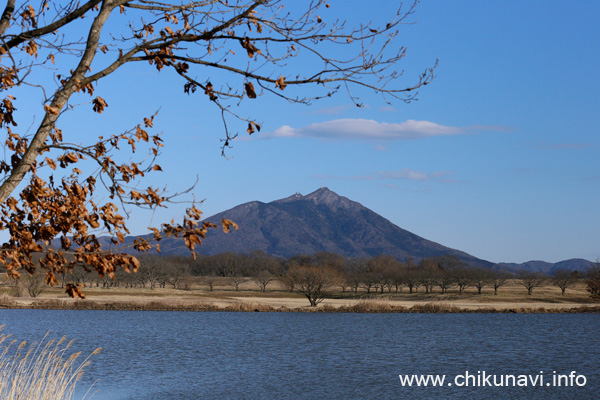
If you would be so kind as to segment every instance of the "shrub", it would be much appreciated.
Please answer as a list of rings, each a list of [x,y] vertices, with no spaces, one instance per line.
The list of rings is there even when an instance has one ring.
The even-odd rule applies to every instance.
[[[586,281],[587,290],[592,298],[600,300],[600,262],[596,262],[593,267],[589,269],[588,274]]]

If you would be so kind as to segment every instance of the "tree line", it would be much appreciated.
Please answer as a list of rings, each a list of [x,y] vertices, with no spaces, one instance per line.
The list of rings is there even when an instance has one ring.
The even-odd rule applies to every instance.
[[[447,293],[452,290],[461,294],[468,288],[473,288],[480,295],[486,287],[497,295],[501,288],[511,281],[520,284],[531,296],[536,288],[550,285],[560,288],[562,295],[580,279],[586,279],[587,289],[592,297],[600,298],[600,262],[594,263],[586,276],[576,271],[559,270],[550,275],[529,272],[515,273],[487,268],[475,267],[454,256],[431,257],[419,260],[411,259],[400,261],[393,257],[384,255],[372,257],[347,258],[337,254],[324,252],[313,255],[299,255],[286,259],[274,257],[262,251],[256,251],[249,254],[231,253],[195,257],[148,255],[140,255],[140,267],[137,273],[118,272],[112,277],[107,275],[103,277],[80,268],[58,276],[61,286],[71,284],[89,287],[154,288],[170,287],[181,290],[190,290],[192,282],[200,280],[211,292],[217,283],[222,286],[225,282],[237,292],[244,283],[252,282],[259,291],[266,292],[276,280],[289,291],[299,293],[307,297],[311,305],[315,306],[335,291],[352,294],[400,293]],[[43,278],[34,276],[24,279],[21,284],[33,298],[41,291]]]

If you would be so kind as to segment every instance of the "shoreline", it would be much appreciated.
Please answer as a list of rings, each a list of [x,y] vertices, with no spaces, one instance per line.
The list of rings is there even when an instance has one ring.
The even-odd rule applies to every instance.
[[[403,301],[384,299],[359,299],[345,300],[327,299],[317,307],[309,307],[303,299],[295,298],[251,297],[229,297],[225,298],[207,297],[193,299],[185,298],[164,298],[145,296],[126,299],[122,296],[112,299],[108,295],[102,298],[84,299],[56,298],[0,299],[0,309],[42,309],[65,310],[101,310],[124,311],[178,311],[201,312],[289,312],[304,313],[308,312],[347,313],[554,313],[600,313],[600,304],[527,302],[501,302],[497,303],[442,300]]]
[[[531,296],[514,282],[510,282],[496,295],[490,289],[480,294],[474,290],[424,293],[423,291],[411,293],[407,291],[379,293],[339,291],[333,291],[316,307],[310,307],[307,298],[297,292],[291,292],[276,281],[265,291],[261,291],[251,282],[243,283],[237,291],[229,287],[227,280],[223,280],[208,288],[199,281],[186,290],[167,288],[84,287],[85,299],[75,299],[68,297],[60,287],[46,288],[35,297],[27,297],[20,291],[8,286],[0,287],[0,309],[107,310],[138,311],[244,312],[295,312],[299,313],[314,312],[343,313],[600,313],[600,303],[590,298],[583,284],[574,285],[564,296],[557,288],[548,286],[540,288]]]

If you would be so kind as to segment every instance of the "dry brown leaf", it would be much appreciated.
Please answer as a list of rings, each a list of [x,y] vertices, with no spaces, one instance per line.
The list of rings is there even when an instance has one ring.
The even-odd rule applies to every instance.
[[[252,99],[258,98],[257,97],[257,95],[254,89],[252,82],[248,82],[243,86],[245,86],[245,90],[248,97]]]
[[[36,42],[32,40],[30,41],[29,41],[25,48],[27,54],[34,56],[36,59],[37,57],[37,53],[38,47]]]
[[[252,58],[254,57],[255,53],[260,54],[261,54],[261,52],[255,45],[251,43],[249,38],[247,36],[244,40],[240,40],[240,42],[242,46],[247,52],[249,57]]]
[[[213,86],[211,82],[208,82],[206,85],[205,90],[205,94],[209,96],[209,98],[211,101],[215,101],[217,100],[217,96],[214,94],[214,90]]]
[[[99,97],[98,97],[92,101],[93,105],[93,111],[100,113],[102,113],[103,112],[105,107],[109,107],[108,106],[106,102],[103,98]]]
[[[250,121],[248,124],[247,132],[250,134],[254,133],[255,132],[255,128],[260,132],[261,127],[260,126],[260,125],[254,122]]]
[[[280,76],[276,81],[276,88],[277,86],[280,90],[284,90],[287,85],[285,82],[284,77],[280,75]]]
[[[44,105],[44,110],[49,113],[54,115],[58,115],[60,114],[60,110],[58,108],[50,106],[51,105]]]
[[[45,159],[47,164],[51,169],[56,170],[56,164],[54,160],[47,157]]]
[[[230,227],[232,227],[236,230],[238,230],[238,225],[232,221],[228,219],[222,219],[223,232],[228,233],[230,232]]]

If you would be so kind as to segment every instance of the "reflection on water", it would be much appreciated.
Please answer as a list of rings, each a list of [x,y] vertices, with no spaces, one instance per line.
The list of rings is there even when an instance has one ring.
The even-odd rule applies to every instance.
[[[600,384],[598,333],[600,326],[600,314],[368,314],[157,312],[34,310],[0,310],[0,324],[7,324],[3,332],[13,334],[17,339],[38,340],[50,329],[56,337],[65,335],[76,340],[74,349],[89,353],[100,345],[104,350],[95,357],[78,387],[79,398],[94,383],[95,400],[144,399],[370,399],[487,398],[510,399],[596,399]],[[545,385],[551,381],[552,371],[565,375],[574,371],[587,377],[586,387],[553,387],[549,386],[497,388],[493,387],[402,387],[398,374],[446,374],[449,380],[466,371],[475,374],[538,374],[543,371]]]

